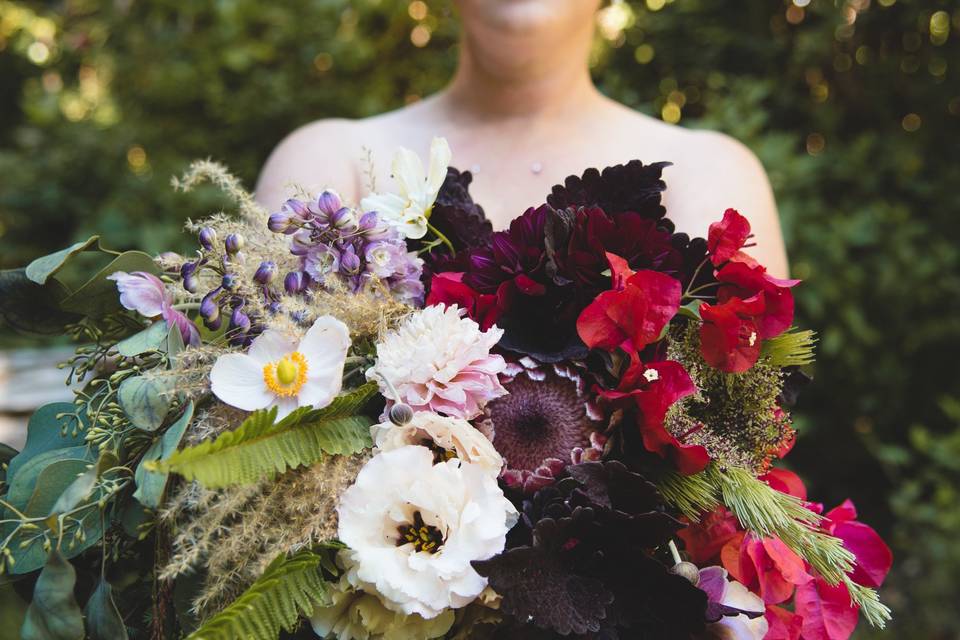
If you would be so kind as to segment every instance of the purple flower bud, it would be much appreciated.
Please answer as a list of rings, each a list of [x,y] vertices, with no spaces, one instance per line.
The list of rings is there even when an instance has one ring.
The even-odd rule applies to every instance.
[[[271,261],[262,261],[253,277],[256,282],[264,285],[272,281],[276,271],[276,264]]]
[[[199,283],[198,279],[195,274],[197,268],[197,264],[193,262],[185,262],[180,269],[180,275],[183,287],[187,291],[191,293],[195,293]]]
[[[199,243],[204,249],[209,251],[212,250],[217,238],[215,230],[209,227],[204,227],[199,233]]]
[[[296,225],[292,224],[292,220],[291,216],[283,212],[278,212],[270,215],[267,224],[269,231],[276,233],[291,233],[298,229]]]
[[[221,284],[224,289],[228,290],[232,290],[236,287],[238,279],[236,275],[232,273],[226,273],[222,278]]]
[[[217,315],[214,319],[210,320],[204,319],[203,321],[206,328],[213,331],[220,329],[223,323],[223,315]]]
[[[340,268],[341,272],[347,275],[354,275],[358,273],[360,269],[361,263],[360,257],[356,253],[354,248],[352,245],[348,245],[341,253],[340,262]]]
[[[220,316],[220,308],[216,300],[216,298],[221,290],[218,288],[205,295],[200,304],[199,312],[205,321],[210,322],[217,320]]]
[[[355,229],[357,224],[356,214],[349,208],[343,207],[330,215],[330,224],[335,228],[342,231],[349,231]]]
[[[239,253],[243,249],[245,242],[244,238],[239,234],[229,234],[226,238],[224,244],[226,252],[231,255]]]
[[[312,248],[314,244],[311,233],[308,229],[300,229],[293,234],[290,251],[293,255],[302,256],[306,255]]]
[[[298,199],[290,198],[284,204],[282,208],[295,217],[305,221],[310,215],[310,209],[307,203]]]
[[[317,198],[316,205],[317,209],[328,216],[331,216],[338,212],[342,207],[342,202],[339,196],[336,192],[329,190],[324,190]]]
[[[294,271],[287,274],[284,280],[284,289],[290,294],[296,294],[305,291],[309,283],[309,277],[306,273],[299,271]]]
[[[238,307],[232,312],[230,320],[229,329],[233,331],[238,331],[244,333],[250,330],[251,326],[250,318],[244,313],[240,307]]]

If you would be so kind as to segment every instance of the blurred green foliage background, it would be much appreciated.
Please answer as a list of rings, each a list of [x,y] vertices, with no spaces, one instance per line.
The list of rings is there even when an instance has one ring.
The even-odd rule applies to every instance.
[[[632,107],[684,126],[717,128],[739,138],[761,156],[775,186],[795,275],[807,281],[797,291],[800,323],[822,334],[815,382],[803,396],[796,416],[802,436],[791,460],[829,507],[848,496],[895,547],[897,562],[883,596],[896,612],[889,638],[960,638],[957,579],[960,568],[960,64],[960,7],[949,0],[745,0],[735,3],[704,0],[614,2],[601,11],[592,67],[601,90]],[[397,107],[443,87],[455,64],[458,23],[447,0],[314,0],[263,2],[255,0],[67,0],[39,2],[0,0],[0,268],[16,266],[98,231],[113,248],[186,249],[180,223],[218,206],[211,192],[175,195],[168,180],[199,156],[222,160],[251,186],[271,147],[296,126],[321,117],[361,117]]]

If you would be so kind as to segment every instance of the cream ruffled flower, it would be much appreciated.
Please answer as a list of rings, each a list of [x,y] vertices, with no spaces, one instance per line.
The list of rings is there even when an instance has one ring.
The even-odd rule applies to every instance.
[[[383,219],[402,233],[405,237],[415,239],[422,238],[427,232],[427,222],[430,212],[445,178],[451,158],[451,151],[445,138],[434,138],[431,144],[429,166],[425,172],[422,161],[413,151],[401,147],[395,154],[392,165],[392,175],[399,187],[400,194],[388,193],[374,194],[362,199],[361,204],[364,211],[376,211]]]
[[[248,411],[278,407],[278,417],[284,417],[297,408],[306,406],[320,408],[329,405],[341,389],[345,358],[351,343],[347,326],[332,316],[324,316],[317,319],[299,342],[282,331],[266,330],[253,341],[246,354],[234,353],[221,355],[213,366],[210,376],[212,391],[224,403]]]
[[[431,306],[412,314],[394,331],[389,333],[377,346],[377,361],[367,372],[367,378],[378,382],[382,395],[392,402],[404,402],[416,411],[431,411],[468,420],[475,418],[480,414],[485,403],[507,393],[497,375],[506,368],[503,356],[489,353],[502,336],[502,330],[494,326],[484,332],[472,319],[460,317],[460,310],[455,306]]]
[[[463,419],[441,416],[432,412],[417,412],[409,423],[399,426],[389,422],[378,424],[371,427],[371,436],[377,448],[381,451],[389,451],[407,445],[422,445],[426,442],[456,458],[472,464],[476,464],[488,470],[495,477],[499,476],[503,463],[503,459],[485,435]]]
[[[418,614],[427,619],[435,618],[447,609],[466,606],[482,593],[488,582],[472,568],[471,561],[491,558],[504,549],[507,531],[516,523],[517,512],[503,494],[492,474],[481,466],[454,459],[435,464],[433,452],[424,446],[403,446],[374,456],[361,470],[354,484],[342,494],[338,508],[339,521],[338,538],[348,546],[340,555],[349,582],[356,588],[378,596],[387,608],[406,614]]]
[[[316,608],[310,618],[311,627],[319,637],[340,640],[430,640],[443,637],[454,623],[454,612],[448,609],[438,616],[431,619],[425,619],[419,615],[406,615],[387,609],[376,596],[352,589],[347,581],[343,580],[333,592],[331,606]]]

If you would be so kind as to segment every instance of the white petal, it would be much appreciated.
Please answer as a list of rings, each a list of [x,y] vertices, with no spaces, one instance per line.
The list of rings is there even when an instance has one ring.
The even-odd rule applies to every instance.
[[[298,402],[296,398],[290,397],[275,397],[271,405],[278,407],[277,420],[281,420],[298,408]]]
[[[420,209],[415,211],[409,211],[405,214],[401,223],[397,225],[399,229],[404,236],[411,239],[418,239],[424,237],[428,231],[427,223],[427,219]]]
[[[307,380],[297,397],[300,406],[311,406],[321,408],[328,405],[339,392],[342,386],[343,369],[346,355],[351,343],[347,326],[342,322],[331,316],[324,316],[317,319],[301,341],[298,349],[305,357],[308,365]]]
[[[252,411],[268,407],[275,397],[266,386],[263,378],[262,365],[246,354],[226,354],[218,358],[211,371],[210,377],[212,391],[224,403],[246,411]]]
[[[399,219],[406,205],[407,200],[396,194],[390,193],[383,193],[381,194],[373,194],[362,199],[361,206],[364,212],[376,211],[385,221],[395,221]]]
[[[281,331],[273,330],[265,331],[253,341],[248,351],[248,355],[261,364],[273,363],[296,350],[296,340],[292,339]]]
[[[430,195],[430,201],[428,206],[433,204],[445,178],[447,174],[447,170],[452,157],[451,151],[446,139],[441,137],[435,137],[432,141],[430,150],[429,173],[426,186],[426,190]]]
[[[399,186],[401,193],[408,196],[423,191],[426,185],[426,176],[421,159],[411,150],[402,147],[397,150],[392,163],[392,174]]]

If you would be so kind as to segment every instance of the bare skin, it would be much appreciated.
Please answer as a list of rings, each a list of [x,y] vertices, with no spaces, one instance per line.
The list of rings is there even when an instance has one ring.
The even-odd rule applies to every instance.
[[[587,61],[598,0],[459,0],[464,35],[457,72],[446,90],[403,109],[361,120],[321,120],[299,128],[277,146],[264,168],[256,189],[257,199],[271,210],[277,209],[296,184],[313,193],[330,186],[354,203],[371,190],[365,148],[372,154],[375,187],[381,191],[393,188],[389,174],[392,155],[398,146],[410,148],[426,159],[431,137],[443,136],[450,142],[455,167],[475,170],[471,193],[498,229],[529,207],[541,204],[552,186],[590,166],[600,168],[638,158],[646,163],[664,160],[674,163],[663,174],[668,186],[663,201],[677,229],[704,236],[710,223],[719,219],[726,208],[734,207],[749,218],[758,244],[750,252],[777,277],[786,277],[788,266],[776,206],[766,173],[755,155],[734,139],[718,133],[685,129],[640,114],[601,95],[590,79]]]

